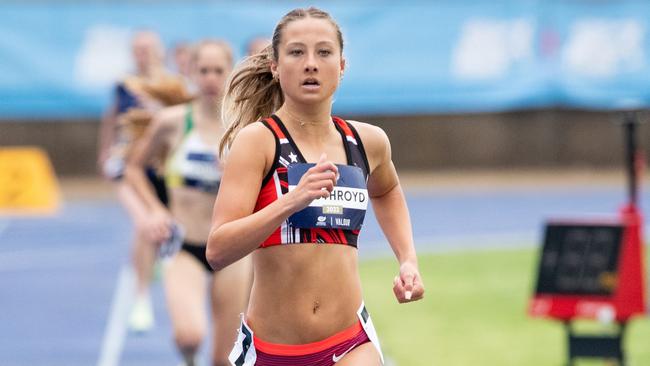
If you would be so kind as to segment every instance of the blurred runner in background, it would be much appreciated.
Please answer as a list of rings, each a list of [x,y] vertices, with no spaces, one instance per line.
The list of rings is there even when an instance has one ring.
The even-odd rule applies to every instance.
[[[114,101],[104,116],[100,130],[98,154],[98,165],[104,176],[115,182],[118,197],[133,221],[134,233],[132,248],[132,262],[136,277],[136,292],[134,304],[129,319],[130,329],[137,332],[146,332],[155,325],[149,291],[156,255],[156,249],[151,235],[145,231],[148,214],[145,204],[132,188],[122,180],[124,174],[125,162],[135,142],[150,122],[154,113],[163,107],[188,101],[189,97],[182,80],[166,71],[163,64],[164,52],[163,45],[157,33],[148,30],[136,32],[132,39],[132,50],[136,71],[124,77],[115,87]],[[145,166],[146,175],[155,186],[157,195],[162,204],[167,205],[167,192],[163,181],[160,177],[162,170],[160,157],[152,157]]]
[[[246,49],[246,55],[251,56],[259,53],[266,49],[271,43],[271,40],[265,37],[255,37],[251,39],[247,42]]]
[[[172,50],[171,59],[174,69],[183,80],[189,93],[194,97],[198,92],[197,87],[192,79],[190,67],[190,61],[192,53],[192,47],[190,43],[186,42],[177,42]]]
[[[168,307],[173,326],[176,345],[181,353],[186,365],[196,365],[195,357],[207,331],[208,317],[205,311],[206,289],[209,289],[213,326],[212,365],[224,365],[228,363],[227,356],[236,338],[239,315],[245,311],[252,279],[252,269],[249,257],[245,258],[216,273],[212,269],[206,259],[205,250],[211,223],[213,205],[221,180],[221,164],[218,157],[219,142],[224,130],[221,118],[221,104],[225,80],[232,69],[233,59],[231,48],[226,42],[218,40],[206,40],[197,45],[193,52],[190,61],[193,78],[199,92],[197,98],[189,103],[164,109],[157,114],[154,122],[137,145],[127,168],[127,179],[144,199],[150,213],[150,232],[154,234],[157,242],[167,241],[176,234],[177,227],[184,227],[185,238],[177,254],[173,254],[165,268],[164,281]],[[144,171],[147,162],[161,153],[165,163],[165,177],[170,197],[170,204],[168,208],[156,198],[155,186],[149,182]]]

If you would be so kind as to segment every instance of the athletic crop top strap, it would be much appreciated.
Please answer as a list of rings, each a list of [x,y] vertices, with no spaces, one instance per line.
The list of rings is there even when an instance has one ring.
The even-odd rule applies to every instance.
[[[286,136],[282,130],[277,122],[271,117],[269,117],[262,121],[262,123],[270,129],[276,138],[276,139],[281,140],[286,140]]]
[[[332,118],[344,136],[345,137],[346,153],[348,153],[349,164],[359,167],[363,171],[366,179],[370,173],[370,169],[366,153],[361,139],[355,128],[349,123],[339,117],[333,116]]]
[[[286,140],[286,138],[276,122],[270,117],[261,121],[262,124],[269,129],[274,136],[275,142],[275,151],[273,161],[273,163],[265,177],[263,179],[261,186],[264,187],[269,181],[273,176],[277,168],[277,163],[279,159],[280,153],[280,135]]]

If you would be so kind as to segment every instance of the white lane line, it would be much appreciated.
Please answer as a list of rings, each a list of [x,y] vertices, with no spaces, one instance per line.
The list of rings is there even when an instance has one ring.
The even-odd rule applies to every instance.
[[[104,334],[99,358],[97,362],[97,366],[117,366],[119,365],[124,343],[127,333],[127,320],[128,314],[133,302],[133,296],[135,289],[135,276],[131,268],[126,264],[120,271],[110,310],[110,313]]]

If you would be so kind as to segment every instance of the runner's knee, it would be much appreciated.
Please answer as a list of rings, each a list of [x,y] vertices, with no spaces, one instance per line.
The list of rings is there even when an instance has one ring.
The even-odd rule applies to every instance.
[[[179,348],[185,351],[190,351],[194,352],[199,348],[202,342],[204,337],[204,333],[202,331],[194,329],[179,329],[174,332],[175,341]]]

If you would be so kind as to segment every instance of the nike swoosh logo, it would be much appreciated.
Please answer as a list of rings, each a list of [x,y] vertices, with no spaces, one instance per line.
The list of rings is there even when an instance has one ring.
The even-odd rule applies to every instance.
[[[338,356],[335,354],[333,354],[332,359],[334,363],[338,363],[344,356],[356,346],[356,343],[353,345],[347,350],[343,353]]]

